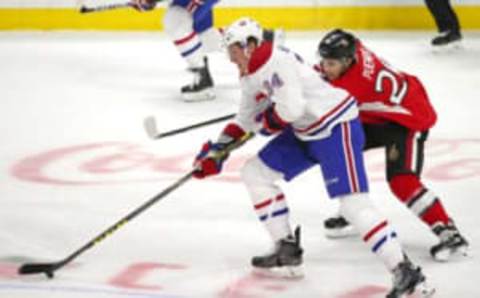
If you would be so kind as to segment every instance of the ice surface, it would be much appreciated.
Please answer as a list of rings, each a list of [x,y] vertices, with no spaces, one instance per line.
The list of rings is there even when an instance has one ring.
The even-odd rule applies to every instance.
[[[16,276],[16,268],[25,261],[56,261],[62,259],[190,170],[193,156],[204,140],[216,137],[222,126],[216,125],[159,141],[148,140],[142,126],[144,117],[154,114],[164,131],[235,112],[239,94],[236,70],[222,52],[211,56],[211,68],[217,87],[218,100],[188,105],[179,99],[179,87],[189,81],[186,66],[165,36],[158,33],[101,33],[87,32],[23,33],[0,33],[0,134],[3,142],[0,148],[0,298],[49,297],[211,297],[228,298],[287,297],[363,298],[385,297],[391,278],[381,264],[358,239],[331,241],[323,236],[323,220],[335,210],[335,203],[328,200],[317,168],[284,187],[291,208],[292,224],[302,224],[306,271],[305,279],[292,281],[260,277],[250,272],[249,259],[270,249],[268,236],[256,219],[246,192],[239,180],[238,168],[266,141],[260,138],[234,153],[223,176],[205,181],[190,181],[77,259],[72,265],[58,271],[55,279],[47,280],[42,276]],[[480,130],[480,34],[467,31],[463,49],[435,55],[429,46],[430,32],[357,32],[366,44],[396,66],[419,76],[425,84],[439,115],[439,121],[430,134],[424,176],[426,184],[437,193],[472,245],[471,258],[446,264],[433,263],[427,251],[436,242],[432,234],[391,195],[383,179],[383,151],[367,153],[367,160],[373,199],[393,222],[411,258],[423,266],[431,284],[437,287],[437,297],[480,297],[480,289],[475,282],[480,274],[479,250]],[[287,33],[287,44],[313,62],[318,41],[323,32]]]

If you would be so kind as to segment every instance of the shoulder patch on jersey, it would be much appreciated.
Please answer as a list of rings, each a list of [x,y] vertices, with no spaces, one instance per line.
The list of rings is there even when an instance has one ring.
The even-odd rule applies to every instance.
[[[264,65],[266,64],[266,63],[270,58],[272,54],[273,48],[273,43],[271,42],[264,42],[253,52],[249,62],[248,69],[249,74],[253,74],[254,73]]]

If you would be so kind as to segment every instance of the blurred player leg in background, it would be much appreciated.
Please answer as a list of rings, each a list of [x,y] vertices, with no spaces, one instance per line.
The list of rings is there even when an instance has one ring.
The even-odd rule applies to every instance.
[[[214,85],[209,69],[208,64],[207,53],[221,48],[221,36],[217,29],[213,28],[213,21],[212,8],[219,0],[207,0],[203,1],[195,0],[174,0],[168,7],[163,21],[166,33],[169,35],[180,54],[186,61],[190,70],[193,75],[193,82],[181,88],[182,97],[187,101],[197,101],[210,100],[215,98],[215,94],[213,89]]]
[[[431,42],[434,47],[438,47],[457,44],[462,38],[459,21],[457,16],[450,3],[450,0],[425,0],[427,6],[434,19],[440,34],[431,41]]]

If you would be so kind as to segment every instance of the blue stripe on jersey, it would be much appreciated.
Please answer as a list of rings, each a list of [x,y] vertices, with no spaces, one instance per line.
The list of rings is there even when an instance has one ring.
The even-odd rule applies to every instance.
[[[289,212],[289,208],[287,207],[273,212],[271,215],[271,217],[275,217],[283,215],[288,213]],[[269,215],[267,214],[260,216],[259,219],[261,221],[266,221],[269,217]]]
[[[388,235],[386,235],[383,237],[373,246],[372,250],[375,254],[381,246],[387,241]]]
[[[268,214],[264,214],[266,215],[263,215],[259,217],[260,221],[264,221],[268,219],[269,215],[268,217]]]
[[[374,253],[378,251],[383,244],[387,241],[388,235],[386,235],[378,241],[373,247],[372,250]],[[397,236],[396,232],[392,232],[390,235],[390,238],[396,238]]]
[[[286,208],[279,210],[276,211],[272,213],[272,217],[280,216],[289,212],[289,210],[287,206]]]
[[[200,42],[191,49],[181,53],[182,56],[185,57],[186,57],[192,54],[199,49],[202,45],[202,43]]]

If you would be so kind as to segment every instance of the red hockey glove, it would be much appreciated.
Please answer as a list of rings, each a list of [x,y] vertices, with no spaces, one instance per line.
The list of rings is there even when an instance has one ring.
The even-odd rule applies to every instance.
[[[195,160],[194,165],[196,169],[192,176],[200,179],[220,173],[222,169],[223,163],[228,157],[228,154],[224,154],[218,153],[225,148],[221,143],[213,143],[209,141],[202,146],[200,153],[196,156]]]
[[[242,137],[246,133],[237,125],[232,123],[226,126],[219,139],[216,143],[209,141],[204,144],[200,152],[195,158],[194,165],[196,169],[193,175],[195,178],[202,179],[209,176],[215,175],[221,172],[223,164],[230,154],[223,152],[225,148]]]
[[[279,133],[289,125],[289,123],[285,121],[279,116],[275,110],[275,104],[273,103],[268,107],[259,115],[262,126],[260,133],[267,136]]]
[[[141,12],[153,10],[158,2],[161,2],[157,0],[131,0],[130,5],[131,3],[131,7]]]

